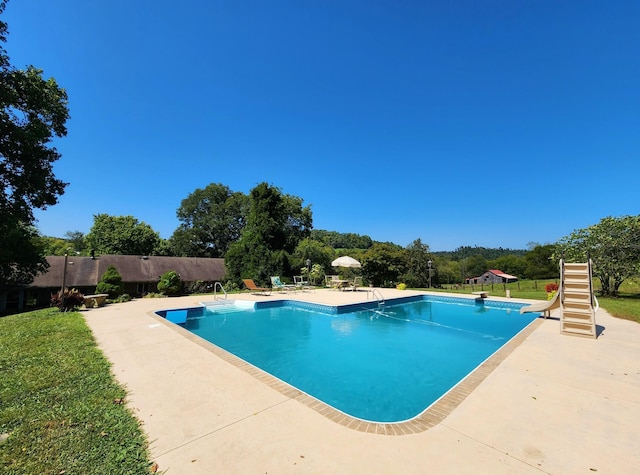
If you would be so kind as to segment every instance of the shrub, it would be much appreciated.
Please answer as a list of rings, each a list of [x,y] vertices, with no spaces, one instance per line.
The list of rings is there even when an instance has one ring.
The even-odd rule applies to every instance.
[[[79,307],[84,304],[84,295],[76,289],[68,290],[70,289],[65,289],[63,293],[59,291],[51,295],[51,302],[52,306],[58,307],[62,311],[69,311]]]
[[[132,298],[129,294],[125,293],[120,295],[119,296],[111,301],[114,303],[118,303],[127,302],[132,300]]]
[[[194,282],[190,282],[185,285],[185,292],[188,294],[202,294],[210,292],[213,290],[213,285],[199,280]]]
[[[545,285],[545,290],[547,293],[551,293],[556,292],[559,288],[558,284],[554,283],[549,283]]]
[[[397,284],[396,288],[399,290],[405,290],[407,287],[408,286],[404,283],[401,283]]]
[[[123,293],[124,288],[121,276],[115,267],[111,264],[107,269],[96,286],[96,293],[109,294],[109,298],[113,299]]]
[[[142,297],[145,298],[162,298],[166,297],[166,295],[159,293],[152,292],[148,292]]]
[[[175,271],[171,270],[161,276],[157,286],[158,290],[159,291],[167,295],[179,295],[182,285],[182,283],[179,274]]]

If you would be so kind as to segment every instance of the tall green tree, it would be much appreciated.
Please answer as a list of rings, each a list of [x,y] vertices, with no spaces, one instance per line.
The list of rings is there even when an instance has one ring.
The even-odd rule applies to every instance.
[[[147,224],[131,216],[112,216],[105,214],[94,215],[94,223],[90,231],[86,236],[86,240],[92,250],[99,254],[136,255],[152,255],[161,243],[161,239],[158,233]]]
[[[638,216],[606,217],[596,224],[576,231],[558,241],[555,257],[558,258],[562,256],[569,262],[585,262],[590,255],[593,262],[593,274],[600,279],[603,295],[618,295],[620,285],[627,279],[640,275],[640,215]]]
[[[231,244],[225,256],[225,263],[229,277],[235,279],[249,277],[266,284],[270,275],[291,275],[292,271],[290,259],[299,241],[307,237],[312,225],[312,215],[309,207],[303,207],[301,198],[283,194],[280,189],[265,183],[261,183],[249,192],[249,211],[246,224],[239,240]]]
[[[30,282],[37,273],[46,270],[47,264],[35,237],[33,210],[46,208],[57,203],[59,196],[63,194],[66,184],[54,176],[53,163],[61,157],[51,142],[55,138],[67,135],[66,122],[69,118],[67,96],[64,89],[60,88],[54,78],[44,79],[42,70],[29,66],[24,69],[18,69],[11,65],[9,57],[3,45],[7,41],[8,24],[0,19],[0,286],[5,288]],[[0,1],[0,16],[5,10],[7,1]]]
[[[249,196],[239,192],[234,192],[222,184],[213,183],[202,189],[197,189],[182,201],[176,213],[180,223],[169,241],[170,248],[175,255],[198,257],[223,257],[231,244],[239,239],[246,222],[249,205]]]
[[[435,267],[429,246],[421,241],[421,239],[417,239],[406,247],[407,265],[407,269],[403,279],[406,284],[411,287],[425,287],[437,284],[434,280],[435,274]]]

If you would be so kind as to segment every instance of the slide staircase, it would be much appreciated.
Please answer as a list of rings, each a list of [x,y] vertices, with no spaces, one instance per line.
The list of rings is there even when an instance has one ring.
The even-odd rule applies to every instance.
[[[598,304],[592,288],[592,280],[591,259],[584,263],[568,263],[561,259],[560,264],[561,285],[559,290],[560,294],[561,322],[561,333],[592,338],[596,338],[595,314]]]

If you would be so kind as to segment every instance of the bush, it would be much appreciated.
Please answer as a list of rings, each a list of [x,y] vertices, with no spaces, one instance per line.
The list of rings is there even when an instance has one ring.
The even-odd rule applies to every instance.
[[[556,292],[559,288],[558,284],[554,283],[549,283],[545,285],[545,290],[547,293],[551,293]]]
[[[162,298],[166,297],[166,295],[159,293],[152,292],[148,292],[142,297],[146,299],[149,298]]]
[[[194,282],[190,282],[185,285],[185,292],[188,294],[201,294],[208,293],[213,291],[213,285],[199,280]]]
[[[69,311],[79,307],[84,304],[84,295],[76,289],[69,290],[65,288],[64,293],[58,292],[51,295],[51,302],[52,306],[58,307],[62,311]]]
[[[176,271],[170,270],[161,276],[157,286],[158,290],[163,293],[170,296],[179,294],[182,286],[182,283],[179,275]]]
[[[96,293],[101,294],[109,294],[109,298],[114,299],[123,293],[124,288],[121,276],[115,267],[111,264],[107,269],[96,286]]]
[[[128,294],[125,293],[118,296],[118,297],[112,300],[112,303],[117,303],[128,302],[132,300],[132,297]]]

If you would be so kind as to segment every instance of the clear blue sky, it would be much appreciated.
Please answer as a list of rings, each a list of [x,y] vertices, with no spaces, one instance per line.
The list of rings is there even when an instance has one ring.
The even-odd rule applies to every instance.
[[[462,245],[526,249],[527,242],[552,243],[576,229],[597,223],[602,217],[640,214],[640,3],[636,0],[466,0],[450,1],[352,0],[222,1],[200,0],[10,0],[4,18],[9,23],[8,51],[14,66],[36,65],[68,91],[71,117],[67,137],[55,142],[63,156],[55,165],[56,176],[70,183],[59,204],[37,214],[42,234],[62,237],[66,231],[90,232],[94,214],[133,215],[168,239],[179,223],[175,214],[180,202],[195,190],[216,182],[245,193],[263,180],[311,204],[315,228],[370,235],[373,239],[405,245],[419,237],[434,250],[452,250]]]

